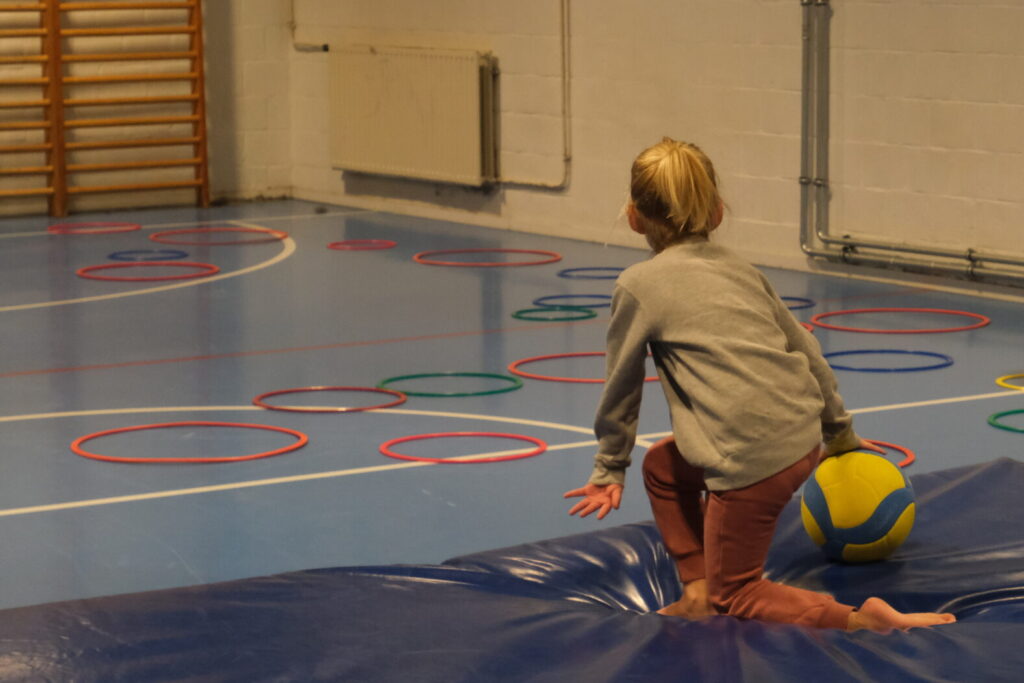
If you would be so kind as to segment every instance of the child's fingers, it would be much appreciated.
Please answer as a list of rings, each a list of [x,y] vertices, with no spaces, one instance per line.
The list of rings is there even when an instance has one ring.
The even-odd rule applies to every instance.
[[[609,514],[612,509],[612,502],[605,502],[601,507],[597,517],[598,520],[602,520]]]
[[[578,488],[569,491],[562,495],[565,498],[569,498],[582,496],[586,495],[584,488]]]
[[[598,510],[602,507],[602,503],[589,499],[584,501],[585,505],[579,515],[582,519],[586,517]]]
[[[570,509],[569,514],[572,515],[578,514],[581,518],[586,517],[592,513],[601,506],[601,503],[596,502],[589,498],[578,502]]]
[[[618,487],[613,487],[611,494],[612,500],[611,504],[614,509],[619,509],[621,501],[622,495],[622,489]]]

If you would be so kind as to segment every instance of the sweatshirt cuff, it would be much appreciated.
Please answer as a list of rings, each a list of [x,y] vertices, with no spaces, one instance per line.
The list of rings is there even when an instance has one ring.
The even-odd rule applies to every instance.
[[[625,470],[610,470],[600,465],[596,465],[588,483],[596,485],[604,485],[617,484],[625,486]]]
[[[825,456],[831,456],[855,450],[859,448],[861,440],[851,425],[845,428],[825,443]]]

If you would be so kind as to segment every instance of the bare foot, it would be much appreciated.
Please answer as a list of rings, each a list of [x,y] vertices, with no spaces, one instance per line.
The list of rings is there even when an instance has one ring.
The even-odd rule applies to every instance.
[[[873,597],[866,600],[859,609],[850,614],[847,630],[867,629],[885,633],[895,629],[905,630],[916,627],[926,627],[943,624],[953,623],[957,620],[954,615],[947,613],[901,613],[879,598]]]
[[[706,580],[702,579],[688,582],[684,588],[684,594],[681,599],[657,611],[658,614],[693,619],[697,619],[716,614],[708,599],[707,593]]]

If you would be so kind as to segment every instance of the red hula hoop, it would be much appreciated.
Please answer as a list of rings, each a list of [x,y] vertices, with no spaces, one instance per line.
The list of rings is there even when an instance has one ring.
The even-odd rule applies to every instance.
[[[292,412],[315,413],[341,413],[367,411],[388,408],[405,403],[408,396],[400,391],[378,388],[343,386],[314,386],[309,387],[285,389],[268,392],[259,395],[252,400],[253,404],[265,409]],[[380,404],[362,407],[348,407],[328,408],[292,406],[277,406],[266,403],[264,399],[274,396],[292,393],[324,391],[334,391],[337,390],[370,392],[387,394],[397,398],[393,401]]]
[[[545,355],[522,359],[516,361],[509,365],[507,369],[512,374],[527,378],[548,381],[556,381],[574,383],[604,383],[606,379],[579,378],[548,376],[525,372],[519,369],[520,365],[532,362],[563,358],[598,356],[604,356],[606,352],[599,351],[595,352],[576,352]],[[658,376],[644,378],[644,382],[658,381]]]
[[[205,227],[173,230],[154,233],[149,236],[150,240],[158,243],[176,245],[210,246],[258,244],[280,241],[288,237],[290,233],[265,228],[247,227]],[[236,240],[215,242],[211,241],[187,241],[166,239],[167,236],[191,234],[208,234],[214,232],[235,232],[265,234],[270,237],[248,240]]]
[[[468,464],[502,462],[523,459],[539,455],[547,451],[547,443],[540,439],[522,435],[488,432],[451,432],[449,433],[436,433],[408,436],[390,440],[380,445],[379,449],[380,453],[388,457],[410,461],[437,464]],[[470,460],[463,460],[440,458],[430,458],[413,456],[397,453],[391,450],[392,446],[409,441],[450,437],[489,437],[513,439],[530,442],[537,446],[534,450],[517,454],[478,458]]]
[[[53,234],[76,235],[86,235],[109,234],[128,232],[135,231],[141,229],[141,225],[137,223],[117,222],[84,222],[82,223],[65,223],[52,225],[48,227],[48,232]]]
[[[167,261],[147,261],[126,263],[102,264],[84,267],[77,270],[76,274],[80,277],[97,280],[129,282],[142,282],[187,279],[209,276],[220,272],[220,268],[212,264],[197,262]],[[105,275],[93,275],[92,271],[137,267],[191,267],[205,269],[197,272],[174,275],[142,277],[120,277]]]
[[[560,261],[562,257],[559,253],[543,250],[513,249],[495,248],[471,248],[465,249],[438,250],[421,252],[414,255],[413,260],[418,263],[429,265],[453,267],[504,267],[542,265]],[[534,261],[498,262],[476,262],[442,261],[430,259],[430,256],[442,254],[459,254],[462,253],[500,253],[531,254],[543,256],[548,258]]]
[[[851,332],[886,334],[911,334],[944,333],[971,330],[983,327],[991,323],[991,318],[980,314],[963,311],[943,309],[904,307],[894,308],[875,308],[853,309],[819,313],[810,318],[813,324],[826,329]],[[886,312],[932,313],[963,316],[977,319],[977,323],[960,327],[921,329],[885,329],[859,328],[820,322],[825,318],[838,315],[871,313]]]
[[[907,448],[899,445],[882,441],[869,439],[864,439],[872,444],[897,451],[901,453],[905,456],[904,460],[898,463],[898,467],[902,468],[906,467],[916,461],[916,456],[914,452]]]
[[[267,425],[225,422],[201,421],[183,421],[185,422],[162,423],[143,425],[107,430],[80,437],[71,443],[71,450],[77,455],[91,459],[119,463],[144,464],[202,464],[235,462],[267,458],[297,450],[308,443],[308,436],[295,430]],[[240,456],[191,458],[134,458],[110,456],[85,451],[81,446],[87,441],[104,436],[151,429],[194,426],[231,427],[259,429],[283,433],[296,437],[297,441],[291,445],[265,452]]]
[[[327,247],[332,250],[351,251],[376,250],[383,250],[392,248],[397,246],[397,242],[391,240],[375,239],[353,239],[328,243]]]
[[[800,325],[810,332],[813,333],[815,329],[813,325],[809,323],[805,322],[800,322]]]

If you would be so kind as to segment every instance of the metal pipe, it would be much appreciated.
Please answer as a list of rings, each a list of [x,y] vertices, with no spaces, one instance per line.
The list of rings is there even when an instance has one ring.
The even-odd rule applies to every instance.
[[[972,280],[993,280],[1024,287],[1024,259],[978,251],[972,248],[956,250],[918,245],[854,239],[848,236],[834,237],[828,233],[830,191],[828,175],[830,55],[830,28],[831,8],[828,0],[802,0],[802,85],[800,234],[802,251],[810,257],[837,262],[952,276]],[[948,263],[903,256],[903,254],[930,256],[964,262]],[[864,254],[859,249],[893,252],[891,256]],[[986,262],[1019,267],[1022,271],[988,266]],[[816,240],[823,244],[824,248],[815,246]]]
[[[829,206],[831,195],[828,175],[829,171],[830,111],[830,35],[829,30],[831,10],[827,0],[816,0],[812,25],[815,34],[814,47],[816,85],[815,90],[815,162],[814,173],[815,231],[817,235],[828,234]]]
[[[811,57],[813,32],[811,24],[811,0],[801,0],[802,12],[801,49],[802,63],[801,118],[801,144],[800,157],[801,161],[799,181],[800,185],[800,223],[801,245],[806,253],[809,246],[809,226],[811,203],[810,187],[812,170],[811,120],[813,73]]]

